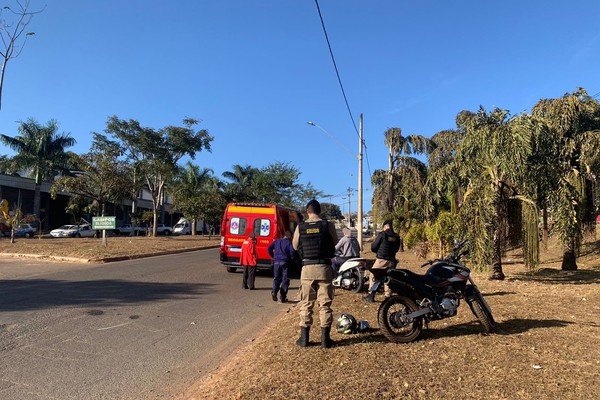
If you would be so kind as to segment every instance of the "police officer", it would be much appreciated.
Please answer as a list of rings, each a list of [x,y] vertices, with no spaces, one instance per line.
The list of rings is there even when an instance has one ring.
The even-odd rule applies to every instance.
[[[386,270],[392,268],[396,268],[396,260],[395,256],[400,247],[400,236],[393,231],[392,220],[386,220],[383,225],[383,231],[379,233],[375,240],[371,243],[371,251],[376,254],[376,260],[371,269],[370,280],[369,295],[362,299],[368,302],[375,302],[375,295],[380,285]],[[385,285],[385,294],[387,298],[391,294],[387,285]]]
[[[297,226],[295,230],[292,243],[295,250],[299,251],[302,256],[302,267],[300,281],[300,318],[301,336],[295,343],[303,348],[309,345],[309,333],[313,320],[313,310],[316,302],[320,309],[321,339],[321,348],[331,348],[334,344],[330,337],[330,333],[333,317],[331,306],[333,298],[334,290],[332,283],[333,277],[333,270],[331,266],[331,260],[334,255],[337,234],[334,224],[318,217],[321,211],[320,203],[314,199],[307,203],[306,211],[309,218]]]

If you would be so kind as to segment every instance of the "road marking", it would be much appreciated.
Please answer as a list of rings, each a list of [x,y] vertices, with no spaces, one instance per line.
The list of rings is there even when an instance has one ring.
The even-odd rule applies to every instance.
[[[103,328],[99,328],[97,329],[98,331],[111,329],[123,326],[130,324],[130,322],[126,322],[128,323],[125,323],[113,326]]]

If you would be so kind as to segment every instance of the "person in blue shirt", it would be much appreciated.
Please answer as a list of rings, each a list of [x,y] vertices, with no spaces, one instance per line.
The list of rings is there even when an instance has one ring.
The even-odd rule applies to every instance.
[[[285,231],[284,237],[277,239],[270,244],[267,249],[269,255],[273,258],[274,266],[274,277],[271,295],[274,302],[278,300],[277,294],[280,292],[280,301],[283,303],[287,302],[287,296],[290,280],[288,277],[288,267],[290,267],[295,257],[295,251],[292,245],[291,239],[292,235],[289,231]]]

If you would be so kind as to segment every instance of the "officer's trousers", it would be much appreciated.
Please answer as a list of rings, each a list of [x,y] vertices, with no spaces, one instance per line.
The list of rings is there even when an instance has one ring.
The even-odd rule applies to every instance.
[[[300,286],[300,326],[311,326],[313,322],[313,312],[316,304],[318,305],[319,311],[320,327],[331,327],[333,320],[333,312],[331,307],[334,295],[334,288],[332,284],[333,275],[333,271],[330,265],[311,265],[303,267],[301,275]]]

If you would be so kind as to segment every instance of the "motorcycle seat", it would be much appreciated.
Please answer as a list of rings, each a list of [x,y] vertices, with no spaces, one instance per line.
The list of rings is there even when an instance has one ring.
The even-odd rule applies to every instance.
[[[388,275],[393,278],[401,280],[406,277],[410,280],[417,281],[429,286],[434,286],[438,284],[444,280],[444,279],[433,275],[427,274],[424,275],[418,274],[406,269],[394,269],[388,271]]]

